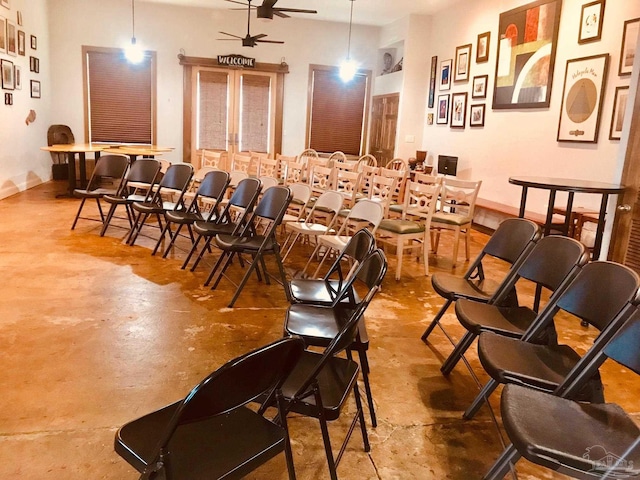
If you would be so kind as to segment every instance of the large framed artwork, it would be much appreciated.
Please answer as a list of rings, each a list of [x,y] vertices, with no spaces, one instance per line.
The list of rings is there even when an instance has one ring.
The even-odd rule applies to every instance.
[[[609,54],[603,54],[569,60],[567,62],[557,138],[558,141],[587,143],[597,143],[601,112],[609,60]]]
[[[501,14],[499,22],[498,43],[498,53],[494,86],[493,109],[502,109],[545,108],[550,105],[551,91],[562,0],[539,0]]]

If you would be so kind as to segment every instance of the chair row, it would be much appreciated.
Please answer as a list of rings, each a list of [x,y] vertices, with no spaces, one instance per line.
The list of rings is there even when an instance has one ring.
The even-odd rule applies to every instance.
[[[526,219],[509,219],[501,224],[471,267],[462,278],[440,273],[432,275],[433,289],[445,299],[445,303],[421,338],[426,341],[450,305],[455,302],[456,318],[467,331],[441,367],[443,374],[448,375],[477,337],[480,363],[490,379],[464,414],[464,419],[471,419],[500,383],[511,385],[503,391],[502,403],[503,423],[512,442],[485,478],[502,478],[521,455],[534,462],[579,478],[603,475],[585,455],[592,446],[606,445],[609,452],[631,455],[628,459],[639,458],[640,450],[633,442],[640,431],[620,407],[604,405],[604,390],[598,369],[609,356],[640,374],[640,360],[637,347],[640,315],[638,311],[640,280],[637,274],[625,266],[613,262],[589,261],[584,245],[572,238],[557,236],[542,237],[539,227]],[[557,332],[556,318],[564,312],[577,324],[584,321],[599,332],[592,346],[583,355],[571,346],[557,343],[563,332]],[[506,261],[511,266],[498,286],[491,285],[485,276],[486,260],[492,257]],[[525,285],[535,286],[536,294],[531,306],[519,305],[517,291]],[[548,301],[541,307],[542,289],[549,290]],[[572,434],[558,428],[558,424],[566,424]],[[589,407],[577,407],[577,401],[590,403]]]

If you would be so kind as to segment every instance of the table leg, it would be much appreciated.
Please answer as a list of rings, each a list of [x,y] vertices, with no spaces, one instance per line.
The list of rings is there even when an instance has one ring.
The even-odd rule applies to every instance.
[[[524,218],[525,214],[526,201],[527,197],[527,189],[529,189],[525,186],[522,186],[521,200],[520,205],[519,216],[520,218]]]
[[[548,236],[550,234],[553,217],[553,213],[555,202],[556,190],[550,190],[548,208],[545,224],[544,231],[544,236]]]
[[[608,202],[608,194],[603,194],[600,209],[598,220],[598,223],[592,255],[592,260],[598,260],[599,258],[602,243],[602,239],[604,230],[606,210]]]
[[[574,192],[569,192],[568,195],[567,205],[565,213],[565,222],[563,231],[563,235],[568,236],[570,235],[572,222],[574,221],[572,212],[572,208],[574,197]]]
[[[76,186],[76,173],[75,164],[76,166],[75,157],[75,153],[69,151],[67,155],[68,159],[68,185],[69,195],[73,198],[73,193]]]
[[[86,156],[85,152],[80,152],[79,155],[79,160],[80,188],[84,189],[84,187],[85,189],[87,184],[86,171]]]

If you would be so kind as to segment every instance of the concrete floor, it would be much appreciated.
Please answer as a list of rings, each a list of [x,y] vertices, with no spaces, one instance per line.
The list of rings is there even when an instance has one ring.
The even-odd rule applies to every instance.
[[[225,280],[215,292],[202,286],[211,264],[193,273],[179,269],[186,252],[180,251],[166,260],[150,255],[151,240],[142,238],[134,248],[121,243],[126,230],[110,228],[105,238],[99,238],[99,223],[81,220],[74,232],[69,229],[79,201],[54,197],[65,189],[65,182],[52,182],[0,201],[0,267],[3,277],[0,320],[0,479],[135,479],[137,473],[113,451],[114,432],[124,423],[182,397],[207,374],[231,358],[279,338],[287,304],[281,286],[262,286],[253,278],[233,309],[225,308],[234,289]],[[369,429],[372,451],[366,454],[356,431],[337,471],[342,479],[479,479],[502,451],[499,429],[485,406],[473,421],[463,421],[460,415],[480,389],[462,363],[445,379],[438,369],[452,348],[440,330],[433,331],[429,347],[420,341],[420,335],[442,303],[417,263],[406,258],[401,282],[394,281],[395,257],[389,254],[390,268],[382,289],[366,313],[371,342],[371,380],[380,426]],[[290,421],[296,470],[299,479],[329,478],[317,420],[293,416]],[[640,419],[640,386],[611,363],[603,367],[607,399],[621,404]],[[584,350],[593,339],[593,331],[576,326],[575,321],[562,326],[562,339]],[[248,477],[259,479],[286,479],[284,457],[278,456]],[[445,243],[437,256],[431,256],[431,271],[451,271],[450,244]],[[562,478],[521,460],[518,465],[519,478]],[[451,310],[442,323],[456,340],[463,333]],[[292,272],[302,267],[307,252],[302,246],[286,265]],[[466,357],[482,383],[486,380],[473,346]],[[329,425],[336,446],[347,426],[341,419]],[[488,237],[473,231],[472,258]],[[499,414],[497,393],[492,400],[493,410]],[[462,274],[467,266],[460,263],[454,272]],[[90,204],[84,212],[95,211]]]

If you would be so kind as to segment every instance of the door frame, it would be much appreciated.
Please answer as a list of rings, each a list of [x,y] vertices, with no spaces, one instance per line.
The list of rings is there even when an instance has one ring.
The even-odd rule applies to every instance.
[[[193,67],[213,67],[231,70],[240,70],[260,72],[276,73],[275,99],[274,154],[281,153],[282,145],[283,119],[284,91],[284,77],[289,71],[288,64],[284,62],[276,64],[255,62],[255,68],[232,67],[220,64],[216,58],[192,57],[178,54],[179,62],[183,67],[183,162],[191,164],[192,146],[192,112],[194,107],[192,103],[192,73]]]

